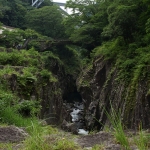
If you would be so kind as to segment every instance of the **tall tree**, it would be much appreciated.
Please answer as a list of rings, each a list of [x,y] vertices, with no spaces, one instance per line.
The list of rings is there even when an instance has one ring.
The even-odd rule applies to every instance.
[[[27,13],[27,9],[23,6],[21,1],[19,0],[14,0],[8,1],[0,0],[0,7],[2,7],[1,12],[2,15],[1,16],[0,21],[6,25],[15,27],[20,28],[24,28],[25,20],[25,14]]]
[[[127,39],[131,39],[133,31],[135,31],[136,23],[137,15],[136,17],[136,12],[134,11],[136,7],[134,6],[136,5],[127,6],[129,5],[117,5],[117,3],[112,5],[107,9],[108,15],[109,24],[105,27],[103,34],[105,36],[110,36],[108,37],[113,38],[118,36],[122,36]]]
[[[66,7],[67,7],[71,8],[73,12],[70,16],[65,19],[64,23],[66,27],[66,31],[68,35],[71,35],[70,38],[72,40],[77,43],[78,43],[84,47],[85,48],[91,51],[91,50],[102,42],[101,39],[101,32],[103,31],[103,27],[107,24],[107,15],[106,11],[108,3],[109,2],[100,2],[99,0],[96,2],[89,0],[70,0],[69,2],[68,0]]]
[[[58,7],[56,6],[47,6],[37,9],[35,9],[31,11],[28,12],[26,16],[27,28],[30,28],[35,30],[41,34],[57,39],[57,38],[61,38],[65,37],[64,31],[64,27],[61,22],[62,22],[63,18],[63,17]]]

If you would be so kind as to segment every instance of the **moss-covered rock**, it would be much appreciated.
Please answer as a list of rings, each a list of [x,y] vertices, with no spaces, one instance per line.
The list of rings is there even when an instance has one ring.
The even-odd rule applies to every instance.
[[[86,124],[89,129],[101,129],[106,125],[110,124],[106,115],[106,111],[111,114],[111,105],[117,113],[121,110],[121,117],[126,128],[138,128],[141,123],[143,128],[149,128],[150,121],[148,116],[150,115],[150,111],[149,87],[149,80],[148,69],[147,65],[144,65],[139,68],[136,68],[130,73],[132,77],[127,80],[120,78],[120,70],[114,61],[106,60],[105,57],[100,56],[95,59],[93,65],[93,69],[86,72],[82,78],[90,83],[89,85],[82,84],[85,82],[79,82],[79,90],[84,100],[86,108],[85,113]],[[94,75],[89,78],[92,70]],[[144,79],[143,77],[144,74]]]
[[[66,91],[66,84],[67,86],[66,80],[68,80],[68,77],[66,77],[63,65],[61,61],[60,61],[58,57],[51,53],[39,53],[33,49],[27,51],[23,50],[20,51],[13,49],[7,53],[7,49],[3,49],[3,52],[0,53],[0,55],[4,55],[6,57],[1,58],[0,74],[0,78],[1,88],[4,92],[8,93],[8,90],[11,94],[16,96],[16,99],[12,100],[10,106],[15,105],[18,112],[25,116],[35,115],[41,118],[46,118],[47,122],[53,124],[53,123],[57,124],[62,121],[64,116],[63,99],[63,95]],[[14,59],[13,55],[17,56],[17,60]]]

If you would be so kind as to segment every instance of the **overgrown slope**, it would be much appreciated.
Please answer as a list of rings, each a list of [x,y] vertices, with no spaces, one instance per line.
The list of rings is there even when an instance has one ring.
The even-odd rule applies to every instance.
[[[101,46],[95,49],[93,54],[94,58],[92,67],[88,70],[83,72],[83,76],[80,76],[78,84],[79,89],[82,94],[83,99],[85,99],[86,111],[85,109],[86,115],[86,119],[87,125],[89,129],[93,128],[98,127],[98,129],[103,128],[103,125],[107,123],[106,112],[112,113],[110,111],[111,106],[118,112],[120,111],[123,122],[126,128],[132,128],[137,129],[141,123],[143,128],[149,128],[150,121],[148,116],[150,115],[150,97],[149,93],[150,83],[150,77],[149,73],[150,67],[150,61],[149,57],[150,53],[149,49],[149,45],[141,46],[134,43],[127,45],[121,36],[119,38],[110,42],[105,43]]]

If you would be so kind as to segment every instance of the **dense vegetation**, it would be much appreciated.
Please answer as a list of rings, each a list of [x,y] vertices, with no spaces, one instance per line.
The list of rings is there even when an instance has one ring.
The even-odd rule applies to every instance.
[[[75,50],[77,49],[75,46],[59,44],[57,46],[57,43],[53,45],[54,41],[52,40],[66,39],[65,28],[62,23],[63,19],[63,15],[61,10],[57,6],[53,6],[50,1],[44,1],[41,6],[37,9],[29,5],[31,5],[30,1],[23,1],[19,0],[9,1],[5,1],[1,0],[0,3],[1,10],[0,11],[0,20],[2,25],[11,26],[15,28],[13,31],[6,30],[2,28],[3,32],[0,36],[0,63],[1,67],[0,76],[0,80],[1,84],[0,89],[0,121],[4,123],[17,125],[18,126],[28,126],[31,119],[22,119],[25,117],[35,117],[41,118],[43,99],[41,99],[42,96],[41,91],[45,89],[49,86],[51,90],[49,101],[53,98],[54,95],[61,95],[61,90],[59,87],[56,89],[52,86],[59,86],[59,74],[56,73],[61,72],[62,75],[70,75],[74,80],[79,72],[80,68],[80,64],[79,53]],[[50,45],[42,52],[43,48],[47,45]],[[49,107],[47,106],[52,102],[48,102],[45,107]]]
[[[86,67],[91,67],[91,62],[102,54],[107,60],[109,60],[119,69],[118,78],[117,80],[123,80],[126,84],[130,84],[132,88],[130,95],[131,99],[133,96],[134,90],[137,85],[139,78],[143,79],[145,78],[150,79],[149,71],[150,59],[150,7],[150,0],[98,0],[94,1],[88,0],[69,0],[65,6],[72,9],[72,14],[67,16],[57,7],[47,0],[38,8],[31,7],[31,1],[27,0],[0,0],[0,22],[4,25],[15,27],[16,29],[12,31],[4,30],[0,37],[0,65],[1,69],[0,74],[0,121],[9,124],[15,124],[19,126],[25,126],[26,122],[18,120],[23,116],[26,115],[31,117],[40,115],[40,99],[37,101],[31,101],[32,89],[31,83],[37,83],[39,76],[43,79],[43,84],[50,82],[58,82],[58,79],[49,68],[52,64],[54,59],[62,68],[66,75],[71,75],[75,80],[79,72]],[[6,81],[12,75],[16,75],[19,83],[18,93],[10,88],[10,83]],[[53,44],[55,40],[64,40],[64,39],[72,42],[72,44]],[[42,52],[43,48],[44,47],[40,41],[45,41],[46,45],[50,40],[52,44]],[[16,120],[12,117],[9,118],[10,114],[17,114]],[[27,99],[20,104],[20,97]],[[150,94],[149,90],[147,94]]]
[[[150,12],[150,4],[148,0],[126,1],[120,0],[114,1],[108,0],[104,1],[98,0],[95,3],[89,0],[83,1],[78,0],[76,1],[71,0],[67,2],[67,7],[72,8],[75,13],[64,19],[64,23],[67,27],[66,32],[70,37],[70,39],[79,44],[86,49],[86,54],[83,50],[84,57],[94,58],[100,55],[104,55],[106,59],[110,60],[119,68],[120,72],[118,78],[127,82],[131,82],[134,89],[140,76],[144,78],[149,76],[147,70],[149,63],[149,40],[150,34],[149,30]]]

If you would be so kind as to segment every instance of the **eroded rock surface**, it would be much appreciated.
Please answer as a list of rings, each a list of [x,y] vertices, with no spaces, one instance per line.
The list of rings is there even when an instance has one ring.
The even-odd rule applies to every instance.
[[[9,142],[14,143],[22,141],[26,138],[25,137],[29,136],[28,135],[22,128],[20,128],[13,126],[10,126],[6,127],[0,127],[0,143],[7,143]]]
[[[121,118],[124,124],[127,128],[136,129],[138,128],[141,122],[143,128],[150,128],[150,97],[148,93],[149,89],[149,77],[147,72],[144,78],[138,77],[136,80],[131,78],[129,83],[123,80],[118,79],[118,74],[120,70],[110,61],[106,61],[103,57],[98,57],[93,61],[93,66],[86,69],[82,72],[77,81],[78,90],[79,90],[82,96],[85,107],[84,114],[85,112],[85,117],[86,125],[89,130],[96,129],[101,130],[106,123],[109,127],[109,121],[106,115],[106,110],[111,115],[111,105],[117,113],[121,110]],[[145,68],[149,73],[150,67]]]

